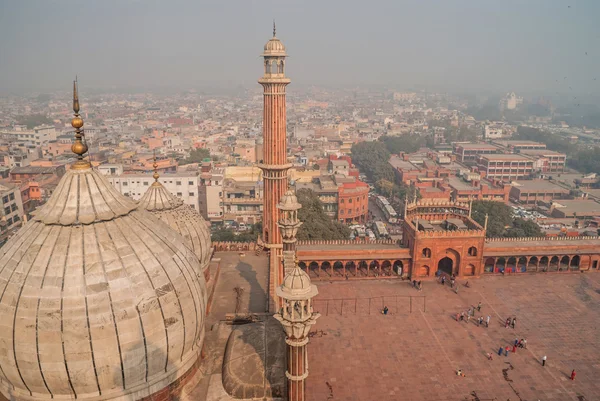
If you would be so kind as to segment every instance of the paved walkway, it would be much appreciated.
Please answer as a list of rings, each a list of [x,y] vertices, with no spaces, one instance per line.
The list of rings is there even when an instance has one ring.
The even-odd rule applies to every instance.
[[[309,346],[309,377],[307,381],[307,400],[402,400],[417,401],[470,400],[587,401],[600,400],[600,273],[585,274],[498,276],[472,280],[471,289],[461,286],[457,294],[435,282],[425,282],[421,293],[400,280],[325,282],[317,283],[320,292],[314,307],[324,315],[318,321]],[[478,327],[472,320],[469,324],[455,322],[454,314],[480,302],[484,303],[480,314],[491,317],[490,328]],[[527,338],[528,347],[506,357],[496,354],[500,346],[512,345],[516,338]],[[516,330],[504,328],[503,322],[509,316],[517,316]],[[385,316],[378,312],[385,302],[391,313]],[[568,380],[572,369],[577,369],[576,381]],[[541,367],[540,358],[546,354],[548,359],[546,367]],[[466,377],[456,376],[457,369],[462,369]],[[493,353],[493,360],[489,361],[486,356],[488,352]],[[427,298],[412,298],[412,313],[410,295]]]
[[[218,387],[219,382],[214,380],[214,377],[220,377],[222,365],[224,348],[232,328],[223,322],[227,313],[234,313],[236,308],[236,295],[234,288],[239,287],[243,290],[239,307],[239,313],[251,312],[264,314],[267,300],[266,286],[268,274],[268,260],[264,253],[259,257],[248,251],[242,256],[237,252],[217,252],[215,258],[221,258],[221,269],[214,295],[211,311],[206,321],[206,330],[205,347],[206,357],[192,381],[184,388],[181,401],[209,400],[209,389],[212,378],[213,387]]]

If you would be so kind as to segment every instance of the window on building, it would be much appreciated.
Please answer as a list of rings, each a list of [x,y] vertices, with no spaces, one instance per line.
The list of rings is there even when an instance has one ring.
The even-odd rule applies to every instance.
[[[127,183],[126,181],[121,184],[124,186],[128,186],[128,181]]]
[[[15,199],[14,193],[10,193],[9,199],[11,200],[11,201]]]
[[[344,214],[344,210],[342,210],[344,209],[340,210],[340,214],[343,215]]]
[[[17,205],[13,203],[11,206],[11,211],[13,211],[17,210]]]
[[[181,186],[181,181],[176,181],[176,185],[179,186]]]
[[[129,194],[130,193],[126,192],[125,191],[124,196],[129,196]]]
[[[219,195],[217,196],[221,197],[222,196],[222,192],[219,192]]]
[[[19,221],[20,221],[20,217],[18,215],[14,217],[14,221],[15,223]]]
[[[7,203],[9,202],[9,198],[8,196],[4,196],[3,199],[3,203]]]
[[[11,213],[10,207],[5,207],[4,211],[5,213],[5,215],[7,215]]]
[[[13,219],[11,218],[10,217],[7,221],[7,225],[9,226],[13,224]]]
[[[349,203],[352,203],[352,198],[349,198]]]
[[[194,184],[194,182],[192,181],[188,181],[188,185],[193,186]]]
[[[343,204],[344,203],[344,199],[341,199],[340,202],[341,203]]]
[[[148,186],[150,184],[146,181],[144,181],[143,184],[144,186]]]
[[[431,256],[431,249],[429,248],[424,248],[422,251],[422,256],[426,258],[430,258]]]
[[[468,250],[468,254],[471,256],[477,256],[477,248],[475,247],[470,247]]]
[[[193,192],[189,192],[189,196],[193,197],[194,195],[195,197],[195,193]]]
[[[177,196],[180,197],[182,196],[182,193],[181,192],[177,192]]]

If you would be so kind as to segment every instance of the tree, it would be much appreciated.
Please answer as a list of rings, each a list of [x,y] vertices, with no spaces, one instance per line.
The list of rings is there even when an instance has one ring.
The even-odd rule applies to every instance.
[[[52,124],[53,121],[45,115],[41,114],[34,114],[30,115],[22,115],[16,117],[17,123],[21,125],[26,125],[28,129],[32,129],[38,126],[45,124]]]
[[[390,153],[383,142],[362,142],[352,146],[352,155],[353,161],[368,178],[370,181],[375,183],[375,186],[379,193],[392,197],[396,196],[401,199],[405,197],[408,188],[405,184],[398,180],[393,168],[389,163]]]
[[[472,218],[483,227],[485,223],[485,215],[488,214],[488,221],[486,235],[488,237],[542,237],[546,235],[537,224],[533,221],[520,218],[513,218],[513,213],[510,207],[502,203],[495,201],[475,201],[472,205]]]
[[[506,227],[512,225],[512,209],[508,206],[502,203],[494,201],[474,201],[472,205],[472,218],[483,227],[485,223],[485,215],[488,214],[487,235],[489,237],[502,237]]]
[[[403,152],[407,153],[411,153],[415,152],[423,146],[425,145],[425,139],[423,136],[416,134],[405,134],[407,135],[395,136],[382,136],[379,140],[385,144],[386,148],[389,152],[393,154],[397,154]]]
[[[506,231],[505,236],[508,237],[544,237],[545,233],[541,229],[536,223],[530,220],[526,220],[521,218],[515,218],[512,223],[514,225]]]
[[[304,223],[298,231],[297,238],[301,240],[315,240],[320,239],[325,240],[348,239],[350,234],[350,229],[341,223],[334,221],[325,213],[322,203],[317,195],[311,189],[303,188],[297,191],[296,195],[299,202],[302,206],[298,213],[298,219]]]
[[[189,157],[180,162],[181,165],[188,164],[197,163],[201,163],[204,159],[209,158],[210,158],[210,153],[208,149],[200,148],[192,150],[191,149]]]

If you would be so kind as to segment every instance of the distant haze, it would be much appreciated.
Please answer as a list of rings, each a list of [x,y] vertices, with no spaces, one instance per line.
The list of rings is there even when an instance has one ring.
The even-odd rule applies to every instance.
[[[287,47],[290,57],[287,72],[296,85],[333,85],[356,86],[383,85],[409,89],[421,87],[434,90],[560,92],[600,94],[600,0],[412,0],[343,0],[213,0],[0,0],[0,89],[4,91],[48,91],[68,87],[76,73],[88,88],[186,88],[252,86],[262,73],[260,55],[264,44],[271,36],[273,17],[277,23],[277,35]]]

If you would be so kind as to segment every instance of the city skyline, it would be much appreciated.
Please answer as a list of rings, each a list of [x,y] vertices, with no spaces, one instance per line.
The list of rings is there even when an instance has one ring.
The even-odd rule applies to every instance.
[[[208,2],[115,1],[79,3],[67,0],[49,2],[0,3],[0,47],[4,56],[0,64],[0,92],[49,91],[60,89],[77,73],[86,76],[87,88],[151,88],[252,87],[262,72],[255,62],[259,54],[255,47],[269,31],[273,17],[294,61],[288,70],[296,85],[383,86],[459,91],[506,91],[591,94],[600,94],[600,83],[593,68],[600,63],[600,52],[596,51],[600,30],[593,22],[600,7],[591,1],[568,4],[561,2],[504,2],[500,4],[473,4],[461,1],[427,3],[382,1],[368,4],[330,2],[324,3],[239,2],[223,4]]]

